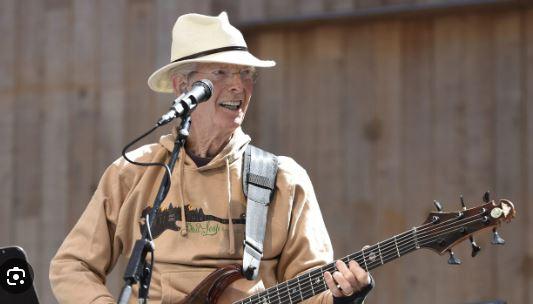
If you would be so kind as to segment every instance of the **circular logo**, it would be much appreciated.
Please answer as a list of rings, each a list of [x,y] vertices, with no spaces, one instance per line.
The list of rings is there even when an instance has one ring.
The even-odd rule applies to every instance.
[[[19,294],[17,293],[22,293],[27,290],[32,286],[33,280],[33,270],[29,264],[23,259],[14,258],[6,261],[0,267],[0,286],[5,290],[10,293]]]
[[[503,213],[503,210],[499,208],[494,208],[493,210],[492,208],[490,215],[491,213],[491,216],[495,219],[499,218]]]

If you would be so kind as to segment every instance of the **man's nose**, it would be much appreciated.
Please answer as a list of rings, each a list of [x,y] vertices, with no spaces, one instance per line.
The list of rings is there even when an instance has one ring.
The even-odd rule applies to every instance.
[[[242,91],[244,87],[244,83],[240,74],[241,73],[231,73],[227,79],[228,84],[230,87],[230,89],[238,92]]]

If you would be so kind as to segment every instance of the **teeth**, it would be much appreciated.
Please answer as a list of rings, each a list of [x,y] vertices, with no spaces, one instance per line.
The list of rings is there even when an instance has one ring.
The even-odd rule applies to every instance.
[[[241,101],[225,101],[221,103],[221,105],[238,106],[241,104]]]
[[[242,102],[243,101],[223,101],[225,102],[221,102],[220,105],[231,110],[237,110],[240,106]]]

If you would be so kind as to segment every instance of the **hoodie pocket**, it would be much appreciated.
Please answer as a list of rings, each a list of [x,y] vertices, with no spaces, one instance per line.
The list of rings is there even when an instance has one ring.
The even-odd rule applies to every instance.
[[[164,304],[174,304],[179,302],[182,300],[196,288],[207,276],[215,270],[211,269],[200,269],[194,269],[179,271],[166,272],[161,274],[162,302]],[[262,280],[253,281],[249,281],[245,279],[239,279],[226,288],[218,301],[219,304],[228,303],[245,298],[256,293],[264,290],[264,285]]]
[[[175,304],[182,300],[198,286],[202,280],[210,274],[214,270],[207,270],[200,269],[196,270],[188,270],[172,272],[162,273],[161,277],[162,299],[162,304]]]

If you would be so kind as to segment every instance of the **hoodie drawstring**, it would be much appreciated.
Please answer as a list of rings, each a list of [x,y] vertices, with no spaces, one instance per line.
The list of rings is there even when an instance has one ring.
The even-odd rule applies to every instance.
[[[227,179],[228,199],[228,214],[227,214],[229,225],[229,232],[228,230],[229,238],[229,254],[232,254],[231,255],[235,253],[235,235],[234,231],[232,215],[231,208],[231,183],[230,168],[229,161],[228,157],[225,158],[226,170]]]
[[[185,205],[184,200],[185,202],[184,189],[184,169],[185,165],[184,162],[185,156],[185,152],[184,150],[180,152],[181,154],[178,165],[180,168],[180,177],[179,188],[181,199],[180,205],[181,213],[181,222],[182,220],[181,235],[185,237],[188,233],[187,228],[187,224],[185,210]]]

